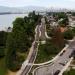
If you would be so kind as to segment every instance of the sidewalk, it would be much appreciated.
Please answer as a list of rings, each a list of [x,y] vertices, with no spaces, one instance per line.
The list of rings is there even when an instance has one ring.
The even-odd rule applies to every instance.
[[[35,42],[35,39],[34,42],[33,42],[28,55],[27,58],[23,63],[20,70],[18,71],[16,75],[20,75],[24,69],[29,63],[29,61],[34,49],[33,50]],[[36,37],[37,31],[38,24],[35,29],[35,35]],[[36,51],[37,51],[37,50],[36,49]],[[36,59],[36,56],[35,57]],[[35,59],[34,58],[34,60],[35,60]],[[34,62],[34,61],[33,60],[33,62]]]
[[[66,71],[73,59],[73,56],[70,60],[62,70],[59,74],[59,75],[63,75],[63,72]]]
[[[67,43],[66,46],[55,56],[52,60],[42,63],[37,64],[33,64],[33,65],[40,66],[48,64],[52,62],[58,58],[61,53],[62,53],[65,49],[66,51],[69,46]],[[73,42],[75,38],[75,37],[71,40],[69,41],[72,42]]]
[[[61,51],[61,52],[56,55],[52,60],[42,63],[37,64],[33,64],[33,65],[40,66],[48,64],[52,62],[57,59],[62,52],[67,49],[69,45],[66,45]]]

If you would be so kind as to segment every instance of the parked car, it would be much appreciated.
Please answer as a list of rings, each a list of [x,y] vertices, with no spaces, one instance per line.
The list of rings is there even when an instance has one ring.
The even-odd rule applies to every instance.
[[[65,64],[63,63],[59,63],[60,65],[65,66]]]
[[[65,52],[66,50],[65,50],[59,55],[62,56]]]
[[[54,75],[58,75],[60,72],[60,70],[57,70],[54,74]]]
[[[74,57],[75,57],[75,50],[73,50],[71,54],[70,53],[69,58]]]
[[[63,66],[65,66],[66,65],[68,61],[66,61],[58,63],[61,64]]]

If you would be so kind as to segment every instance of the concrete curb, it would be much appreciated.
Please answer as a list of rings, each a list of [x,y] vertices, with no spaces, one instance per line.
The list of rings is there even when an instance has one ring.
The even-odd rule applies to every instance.
[[[66,47],[67,49],[69,45],[66,45],[61,51],[61,52],[56,55],[52,60],[42,63],[37,64],[33,64],[33,65],[40,66],[48,64],[52,62],[57,59],[60,54],[65,50],[66,50]]]
[[[52,62],[58,58],[61,53],[65,50],[67,50],[65,49],[69,47],[69,45],[67,45],[60,51],[62,52],[60,52],[51,60],[47,62],[38,64],[32,64],[40,67],[35,68],[32,73],[32,75],[35,75],[35,71],[41,67],[46,66],[48,66],[46,65]]]
[[[45,30],[45,35],[47,39],[51,39],[52,38],[48,36],[46,31]]]
[[[33,64],[35,61],[37,54],[38,50],[38,46],[37,49],[35,50],[37,50],[35,58],[32,64],[30,69],[27,74],[28,75],[28,74],[30,71],[33,65]]]
[[[62,70],[59,74],[60,75],[62,75],[64,71],[66,71],[73,59],[73,56],[67,64]]]
[[[28,55],[26,59],[23,63],[20,69],[17,73],[16,75],[20,75],[24,69],[28,64],[30,57],[33,51],[33,46],[35,42],[36,41],[33,42]],[[35,29],[35,33],[37,33],[37,30],[38,24]],[[36,55],[34,60],[32,64],[33,64],[36,58],[37,55],[37,51],[36,54]],[[32,65],[29,71],[28,70],[28,74],[31,69],[33,65]],[[36,51],[38,50],[38,46],[37,49]],[[36,34],[35,35],[36,37]]]

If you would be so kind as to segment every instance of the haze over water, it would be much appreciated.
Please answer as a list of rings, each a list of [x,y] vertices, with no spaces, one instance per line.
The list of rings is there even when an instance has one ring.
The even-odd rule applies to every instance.
[[[7,29],[9,27],[13,27],[12,22],[18,17],[23,17],[28,15],[26,14],[8,14],[4,15],[0,15],[0,31],[3,30]]]

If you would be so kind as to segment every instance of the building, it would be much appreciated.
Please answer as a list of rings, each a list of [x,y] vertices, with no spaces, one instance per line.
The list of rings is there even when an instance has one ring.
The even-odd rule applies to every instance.
[[[69,26],[74,27],[75,27],[75,16],[70,16],[68,17],[69,21]]]

